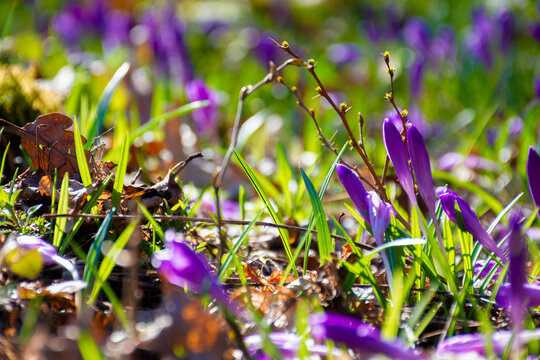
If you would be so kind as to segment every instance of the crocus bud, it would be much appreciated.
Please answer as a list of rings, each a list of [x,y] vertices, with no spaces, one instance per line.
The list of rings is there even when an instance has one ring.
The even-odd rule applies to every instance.
[[[419,192],[427,207],[432,218],[436,220],[435,207],[435,193],[432,176],[429,155],[422,136],[415,126],[412,125],[407,128],[407,142],[412,168],[413,168]]]
[[[370,223],[372,228],[373,236],[380,247],[383,242],[383,237],[385,232],[391,221],[392,206],[388,203],[385,202],[380,199],[376,192],[370,191],[367,196],[368,202],[369,215]]]
[[[486,347],[486,335],[481,333],[476,333],[474,334],[468,334],[456,335],[446,339],[439,344],[436,351],[436,354],[441,357],[451,354],[457,354],[466,353],[470,355],[473,353],[484,356]],[[504,353],[510,341],[513,341],[516,334],[511,331],[508,330],[504,331],[499,331],[492,334],[490,341],[493,347],[494,352],[499,355]],[[522,344],[540,340],[540,329],[530,331],[521,331],[517,337]],[[474,358],[469,356],[465,358]]]
[[[397,176],[402,187],[407,194],[413,206],[417,204],[414,188],[414,184],[411,171],[408,162],[407,150],[399,132],[390,119],[386,118],[383,123],[383,127],[382,131],[383,135],[383,141],[388,155],[394,166]]]
[[[527,176],[529,183],[529,187],[530,193],[533,199],[536,206],[540,208],[540,157],[534,148],[531,146],[529,149],[527,164]]]
[[[351,169],[344,165],[338,164],[336,170],[340,180],[346,191],[362,217],[367,223],[370,223],[368,200],[367,198],[368,194],[361,181]]]
[[[506,261],[503,251],[497,247],[497,245],[493,239],[481,225],[476,215],[469,205],[459,196],[446,187],[438,187],[436,192],[440,199],[442,207],[449,219],[450,219],[459,226],[463,225],[463,230],[467,231],[489,251],[493,252],[504,261]],[[458,220],[456,208],[456,203],[457,203],[461,218]]]

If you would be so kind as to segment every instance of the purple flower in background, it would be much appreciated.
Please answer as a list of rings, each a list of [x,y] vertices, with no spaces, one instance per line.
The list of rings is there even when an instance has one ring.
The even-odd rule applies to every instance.
[[[540,99],[540,77],[535,77],[533,81],[533,86],[534,94],[536,97],[536,98]]]
[[[311,333],[313,338],[320,341],[331,340],[337,343],[341,343],[350,348],[355,349],[364,353],[375,354],[383,354],[392,359],[420,359],[424,357],[420,354],[417,354],[405,344],[398,340],[389,341],[382,338],[378,329],[370,324],[348,316],[338,314],[322,313],[310,314]]]
[[[414,188],[414,184],[411,171],[408,163],[407,150],[404,143],[403,143],[401,135],[391,120],[385,119],[383,123],[383,127],[382,131],[383,135],[383,141],[388,155],[394,166],[397,176],[402,187],[407,194],[413,206],[417,204]]]
[[[185,91],[187,99],[192,102],[202,100],[207,100],[211,103],[204,108],[198,109],[192,112],[192,116],[196,126],[196,130],[198,134],[206,133],[210,130],[215,128],[218,122],[219,118],[218,106],[219,102],[219,97],[214,91],[206,86],[203,80],[199,79],[195,79],[195,80],[188,82],[185,87]]]
[[[220,209],[222,213],[223,218],[228,219],[238,219],[240,216],[240,207],[238,203],[234,201],[227,199],[222,199],[220,205]],[[199,210],[205,213],[209,212],[215,214],[217,210],[215,200],[208,192],[205,192],[201,199]]]
[[[456,335],[446,339],[438,345],[436,353],[440,356],[450,354],[475,353],[479,355],[485,355],[486,341],[486,336],[483,334],[478,333],[474,334],[470,334]],[[508,344],[512,339],[513,335],[513,331],[499,331],[492,334],[490,341],[496,354],[503,354]],[[520,331],[518,338],[521,343],[527,343],[540,340],[540,329],[530,331]]]
[[[195,293],[207,293],[212,296],[218,301],[235,311],[235,307],[225,293],[221,285],[218,284],[217,279],[209,270],[207,262],[200,255],[196,253],[183,241],[173,229],[169,229],[165,233],[164,237],[165,249],[154,253],[152,257],[152,264],[157,271],[161,274],[172,284],[182,288],[186,288]]]
[[[520,116],[515,116],[508,120],[510,121],[508,133],[509,133],[509,136],[515,137],[519,137],[521,134],[523,130],[524,125],[523,120]]]
[[[529,149],[527,164],[527,176],[529,183],[529,187],[530,193],[536,206],[540,208],[540,157],[534,148],[531,146]]]
[[[533,38],[534,39],[538,42],[540,43],[540,24],[536,24],[532,26],[530,31]]]
[[[252,40],[254,44],[253,50],[256,57],[267,70],[270,61],[276,63],[280,61],[284,58],[283,53],[270,38],[276,39],[277,35],[273,32],[265,31],[258,36]]]
[[[430,52],[436,60],[440,60],[445,59],[450,60],[454,60],[456,55],[456,44],[454,31],[451,27],[447,26],[443,26],[438,32],[436,36],[432,40],[430,48]]]
[[[349,64],[356,63],[360,58],[360,51],[358,45],[351,43],[337,43],[329,46],[326,51],[327,58],[337,66],[340,67]]]
[[[473,271],[476,276],[480,273],[479,277],[484,278],[488,276],[490,272],[497,264],[497,262],[493,260],[479,260],[475,263]],[[496,274],[500,273],[501,272],[501,268],[500,267],[496,270]]]
[[[540,306],[540,285],[528,283],[524,283],[522,289],[522,296],[523,306],[528,307],[535,307]],[[499,305],[506,308],[511,308],[512,304],[512,300],[514,296],[512,287],[510,283],[503,283],[500,287],[497,293],[496,300]]]
[[[368,193],[360,180],[353,171],[346,166],[339,163],[336,168],[337,173],[341,182],[359,213],[366,222],[370,224],[369,206],[368,197]]]
[[[429,50],[430,40],[430,31],[429,27],[425,21],[421,18],[411,18],[406,22],[402,31],[403,37],[405,42],[411,47],[421,52],[426,52]]]
[[[105,49],[112,49],[118,46],[124,45],[129,43],[129,37],[130,31],[134,25],[133,17],[129,13],[122,11],[112,11],[107,13],[104,22],[104,27],[103,44]]]
[[[442,207],[448,218],[468,232],[489,251],[493,252],[504,261],[506,261],[503,251],[497,247],[497,245],[493,239],[482,226],[473,210],[470,207],[467,202],[446,187],[437,187],[436,192],[440,199]],[[458,220],[456,208],[456,202],[461,214],[460,215],[459,222]]]
[[[496,32],[496,26],[493,20],[488,15],[483,8],[473,10],[472,19],[473,22],[471,32],[467,35],[466,44],[468,49],[474,57],[484,63],[485,66],[489,68],[492,64],[491,44],[490,42]]]
[[[514,14],[510,9],[503,8],[498,12],[497,17],[497,21],[501,34],[501,46],[504,51],[507,51],[515,37],[515,27],[516,27]]]
[[[422,81],[425,68],[425,60],[424,56],[419,52],[415,57],[415,59],[409,69],[410,77],[411,90],[414,97],[418,97],[422,86]]]

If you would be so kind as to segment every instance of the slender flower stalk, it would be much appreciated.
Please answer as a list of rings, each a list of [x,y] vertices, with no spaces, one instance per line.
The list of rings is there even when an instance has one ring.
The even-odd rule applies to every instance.
[[[383,137],[383,141],[388,155],[394,166],[397,176],[402,187],[407,194],[412,205],[415,206],[417,205],[416,197],[414,189],[414,184],[408,160],[407,150],[399,132],[391,120],[387,118],[384,120],[382,129]]]
[[[531,146],[529,149],[527,164],[527,176],[529,183],[529,187],[530,193],[536,206],[540,208],[540,157],[534,148]]]
[[[372,325],[354,318],[339,314],[321,313],[315,313],[310,316],[311,331],[313,339],[322,341],[327,340],[332,340],[337,343],[341,343],[350,348],[369,354],[383,354],[392,359],[423,359],[422,355],[416,353],[405,344],[398,340],[389,341],[382,338],[379,330]]]
[[[436,192],[440,199],[442,207],[448,218],[468,232],[489,251],[491,251],[504,261],[507,260],[502,250],[498,248],[497,244],[482,226],[479,221],[476,215],[467,202],[446,187],[437,187]],[[460,210],[460,215],[459,220],[456,208]]]

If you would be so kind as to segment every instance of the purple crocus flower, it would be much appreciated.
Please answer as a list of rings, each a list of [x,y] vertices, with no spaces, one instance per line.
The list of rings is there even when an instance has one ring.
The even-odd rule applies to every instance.
[[[430,31],[429,27],[425,21],[421,18],[412,18],[406,22],[403,29],[403,33],[404,41],[411,47],[421,52],[427,52],[429,48],[430,42]]]
[[[515,28],[516,26],[514,13],[508,9],[504,8],[498,11],[497,18],[497,22],[501,32],[501,46],[504,51],[508,50],[515,36]]]
[[[531,35],[539,44],[540,42],[540,24],[536,24],[532,26],[530,30]]]
[[[409,69],[410,74],[410,78],[411,90],[414,97],[418,97],[420,93],[422,85],[422,81],[425,68],[425,64],[426,62],[424,56],[420,53],[416,55],[416,56],[414,61]]]
[[[372,229],[373,235],[379,246],[381,246],[383,242],[385,232],[391,221],[391,216],[393,209],[390,204],[385,202],[380,199],[376,192],[370,191],[367,196],[369,218]]]
[[[366,222],[370,224],[368,193],[363,185],[361,181],[351,169],[344,165],[338,164],[336,168],[337,173],[341,182],[359,213]]]
[[[388,155],[394,166],[397,176],[402,187],[407,194],[413,206],[417,204],[414,188],[414,183],[408,161],[407,150],[404,143],[403,143],[401,135],[391,120],[385,119],[383,123],[382,134],[383,132],[383,141]]]
[[[236,312],[236,308],[225,293],[223,287],[217,283],[217,279],[209,270],[207,262],[198,254],[193,251],[178,235],[173,229],[169,229],[165,233],[164,237],[165,249],[161,251],[154,253],[152,257],[152,264],[156,270],[166,278],[170,283],[179,287],[186,288],[195,293],[207,293],[223,304]]]
[[[530,193],[536,206],[540,208],[540,157],[534,148],[531,146],[529,149],[527,164],[527,176],[529,183],[529,187]]]
[[[424,357],[420,354],[417,354],[405,344],[398,340],[389,341],[382,338],[378,329],[370,324],[348,316],[338,314],[322,313],[310,314],[311,335],[314,339],[322,341],[327,340],[331,340],[337,343],[341,343],[350,348],[356,349],[365,353],[376,354],[383,354],[393,359],[420,359]]]
[[[351,43],[337,43],[329,46],[326,51],[327,56],[329,60],[339,67],[344,65],[356,63],[360,58],[360,51],[358,45]]]
[[[432,177],[429,154],[426,147],[422,135],[414,125],[410,125],[407,130],[407,144],[412,168],[413,168],[419,192],[425,203],[432,218],[436,220],[435,208],[436,204],[435,197],[435,190]]]
[[[451,354],[474,353],[480,355],[485,355],[486,341],[486,337],[484,334],[477,333],[471,334],[456,335],[446,339],[438,345],[436,354],[440,356]],[[490,340],[496,354],[503,354],[513,336],[513,331],[500,331],[493,333]],[[521,344],[527,343],[540,340],[540,329],[530,331],[520,331],[518,338]]]
[[[238,203],[229,199],[222,199],[220,205],[220,209],[222,213],[223,218],[228,219],[238,219],[240,215],[240,207]],[[215,200],[209,192],[205,192],[201,199],[199,210],[203,213],[207,213],[209,212],[215,214],[216,212],[216,204]]]
[[[475,264],[473,269],[473,273],[477,276],[480,272],[479,278],[484,278],[488,276],[491,271],[497,264],[497,262],[493,260],[478,260]],[[496,274],[497,274],[501,272],[501,268],[496,269]]]
[[[534,94],[536,98],[540,99],[540,77],[535,77],[533,81],[533,86]]]
[[[285,332],[276,332],[278,331],[267,334],[269,338],[276,347],[281,352],[284,359],[296,359],[295,356],[300,347],[302,338],[296,334]],[[265,354],[261,353],[261,349],[263,344],[263,337],[259,334],[254,334],[243,338],[250,355],[257,355],[257,359],[271,359]],[[309,352],[313,355],[325,356],[329,354],[330,349],[328,346],[321,344],[315,344],[309,343],[307,346]],[[342,350],[335,348],[331,350],[332,356],[340,357],[344,355]]]
[[[200,134],[208,132],[210,130],[215,128],[219,119],[219,114],[218,110],[219,98],[217,94],[211,89],[206,86],[203,80],[199,79],[195,79],[195,80],[188,82],[185,87],[186,98],[190,101],[208,100],[210,104],[204,108],[198,109],[192,112],[192,116],[196,125],[196,131]]]
[[[434,39],[432,40],[430,48],[430,52],[436,60],[440,60],[444,59],[449,60],[454,60],[456,55],[456,44],[454,31],[451,27],[447,26],[440,27],[440,29]]]
[[[57,264],[63,267],[70,272],[74,280],[79,280],[80,278],[79,274],[74,264],[62,256],[58,255],[57,250],[53,245],[44,240],[39,237],[30,235],[17,235],[16,233],[12,233],[0,251],[1,262],[8,254],[12,254],[14,251],[23,252],[36,250],[41,256],[43,265],[48,265]]]
[[[494,253],[504,261],[506,261],[503,251],[497,247],[497,245],[493,239],[482,226],[473,210],[470,207],[467,202],[446,187],[437,187],[436,192],[440,199],[442,207],[448,218],[468,232],[472,234],[475,239],[481,243],[484,248]],[[456,209],[456,202],[461,214],[458,222],[458,219]]]
[[[523,286],[527,279],[525,269],[525,265],[527,253],[527,248],[522,236],[521,231],[523,224],[523,213],[518,209],[511,217],[509,223],[509,265],[508,276],[511,292],[511,313],[514,329],[520,330],[523,317],[525,295]]]
[[[538,284],[524,283],[522,289],[522,299],[524,307],[535,307],[540,306],[540,285]],[[496,300],[499,305],[506,308],[511,308],[513,295],[513,290],[510,283],[503,283],[500,287],[497,293]]]
[[[491,45],[490,41],[495,33],[496,27],[493,21],[488,15],[483,8],[473,10],[472,19],[473,22],[471,32],[467,35],[466,44],[468,49],[474,57],[483,62],[486,67],[491,67],[492,63]]]

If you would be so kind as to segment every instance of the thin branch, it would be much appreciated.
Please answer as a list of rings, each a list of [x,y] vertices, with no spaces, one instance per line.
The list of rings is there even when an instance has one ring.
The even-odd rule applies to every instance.
[[[159,220],[184,221],[188,221],[202,223],[211,223],[215,224],[215,220],[211,218],[199,217],[176,216],[172,215],[153,215],[154,219]],[[58,218],[62,217],[75,218],[98,219],[103,219],[107,215],[97,214],[98,215],[90,214],[43,214],[42,217],[46,219]],[[278,228],[295,231],[304,232],[308,231],[308,229],[304,227],[292,225],[278,224],[267,222],[258,221],[254,224],[258,226]],[[252,222],[247,220],[225,219],[220,219],[220,224],[239,225],[248,225]],[[112,219],[122,220],[137,219],[138,215],[113,215]],[[375,248],[366,244],[356,243],[357,246],[365,250],[372,250]],[[332,237],[338,240],[346,241],[346,238],[342,236],[333,234]],[[318,233],[315,229],[311,231],[314,235]]]

